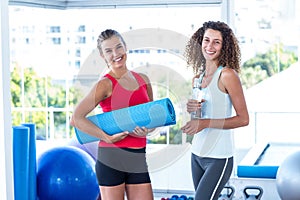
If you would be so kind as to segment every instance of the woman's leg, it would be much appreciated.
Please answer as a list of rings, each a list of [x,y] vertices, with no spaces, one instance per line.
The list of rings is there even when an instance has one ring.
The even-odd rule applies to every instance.
[[[153,200],[153,194],[149,172],[144,172],[142,173],[127,173],[125,181],[126,185],[125,187],[126,189],[126,195],[128,200]],[[141,162],[145,162],[145,160],[140,160]]]
[[[96,171],[98,182],[100,186],[100,190],[101,200],[122,200],[124,199],[125,189],[125,173],[114,169],[110,167],[105,165],[98,160],[97,159],[95,169],[96,167]]]
[[[195,191],[197,189],[201,179],[204,173],[204,171],[201,166],[201,161],[200,157],[196,156],[195,154],[191,154],[191,165],[192,177]]]
[[[127,199],[130,200],[152,200],[154,199],[153,194],[151,183],[145,183],[141,184],[127,184],[126,187],[126,191]]]
[[[230,158],[223,159],[205,158],[200,158],[204,168],[205,172],[202,177],[196,190],[195,196],[195,200],[217,200],[220,193],[225,185],[229,179],[231,175],[233,167],[233,159],[232,157]]]
[[[112,186],[100,186],[100,188],[101,200],[122,200],[124,199],[125,189],[125,184],[120,184],[122,185]]]
[[[102,199],[107,200],[118,198],[121,200],[124,198],[125,192],[128,200],[137,200],[143,199],[148,200],[153,200],[153,195],[150,178],[146,161],[146,155],[145,148],[141,149],[115,149],[117,148],[110,149],[106,148],[102,148],[101,151],[98,151],[98,159],[96,163],[96,170],[97,174],[98,182],[100,186],[100,191]]]

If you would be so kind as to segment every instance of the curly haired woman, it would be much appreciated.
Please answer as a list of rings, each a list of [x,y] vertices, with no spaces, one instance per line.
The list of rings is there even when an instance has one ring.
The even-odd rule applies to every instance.
[[[233,129],[248,125],[249,121],[249,117],[242,87],[238,74],[240,71],[240,50],[237,39],[229,26],[223,22],[207,21],[194,33],[188,42],[185,54],[188,66],[192,67],[195,74],[195,80],[200,80],[201,89],[204,91],[204,98],[200,101],[189,99],[187,103],[187,111],[190,113],[200,108],[203,116],[199,119],[193,119],[187,122],[181,129],[185,133],[193,136],[191,161],[193,182],[195,190],[195,200],[217,200],[221,192],[231,175],[233,168],[233,156],[234,152],[233,137]]]

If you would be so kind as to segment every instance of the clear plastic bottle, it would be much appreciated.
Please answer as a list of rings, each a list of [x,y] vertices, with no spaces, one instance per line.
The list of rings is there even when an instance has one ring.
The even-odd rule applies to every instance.
[[[209,96],[208,93],[207,88],[202,88],[202,99],[204,99],[203,103],[202,101],[201,104],[201,118],[204,119],[208,117],[207,114],[207,104],[209,100]]]
[[[200,103],[202,99],[203,94],[201,90],[199,78],[194,78],[194,81],[192,93],[192,99],[198,100],[199,102]],[[201,117],[201,110],[199,107],[199,109],[191,113],[191,119],[200,119]]]

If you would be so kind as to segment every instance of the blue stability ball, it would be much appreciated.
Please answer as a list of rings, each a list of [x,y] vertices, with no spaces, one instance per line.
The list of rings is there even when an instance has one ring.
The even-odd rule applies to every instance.
[[[277,172],[276,179],[276,184],[277,190],[279,195],[282,200],[299,200],[300,198],[300,192],[299,188],[300,182],[300,151],[295,151],[297,152],[292,153],[285,158],[279,167]]]
[[[99,188],[94,168],[96,162],[87,153],[80,149],[75,147],[56,147],[45,152],[40,156],[38,160],[37,177],[37,194],[40,200],[64,200],[68,199],[77,200],[95,200],[99,193]]]

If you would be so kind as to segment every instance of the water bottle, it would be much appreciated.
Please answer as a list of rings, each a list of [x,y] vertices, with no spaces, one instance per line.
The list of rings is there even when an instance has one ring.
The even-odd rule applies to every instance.
[[[200,86],[199,78],[194,78],[194,81],[192,93],[192,99],[197,100],[198,100],[199,104],[201,102],[203,94],[202,93]],[[200,108],[195,111],[191,113],[191,119],[200,119],[201,117],[201,110]]]
[[[202,93],[202,100],[204,100],[201,104],[201,118],[203,119],[208,118],[207,113],[207,109],[208,111],[207,106],[209,105],[207,105],[210,100],[210,97],[209,97],[207,88],[203,88],[201,89]]]

